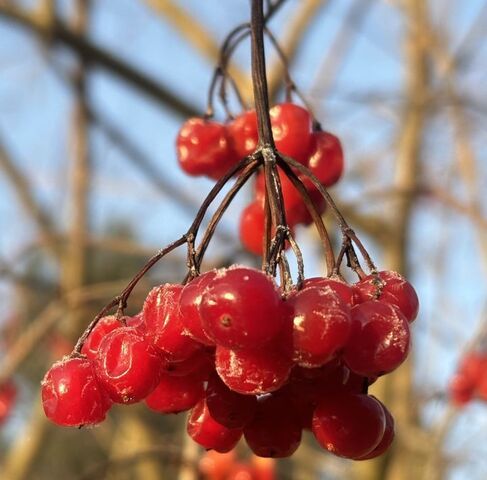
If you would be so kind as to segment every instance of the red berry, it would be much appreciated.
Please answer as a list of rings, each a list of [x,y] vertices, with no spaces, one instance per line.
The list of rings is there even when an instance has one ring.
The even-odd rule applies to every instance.
[[[470,402],[474,396],[475,390],[476,385],[471,382],[469,378],[460,373],[456,373],[452,378],[448,386],[449,395],[453,404],[460,407]]]
[[[378,446],[384,435],[386,421],[384,411],[380,403],[374,398],[366,395],[346,393],[326,396],[322,398],[315,411],[312,424],[312,430],[317,440],[321,446],[335,455],[353,459],[365,456],[370,453]]]
[[[143,315],[146,328],[146,336],[155,346],[163,352],[169,361],[181,361],[187,359],[197,351],[203,348],[201,344],[184,334],[184,326],[179,307],[180,297],[184,286],[177,284],[164,284],[151,290],[145,301],[143,309]]]
[[[284,309],[283,302],[272,278],[258,270],[240,266],[235,266],[228,269],[220,269],[214,279],[210,281],[201,300],[200,311],[204,329],[207,333],[217,344],[230,348],[257,348],[275,337],[282,327],[284,319],[283,315]]]
[[[228,452],[234,448],[238,442],[242,434],[242,429],[230,429],[224,426],[213,419],[206,405],[205,400],[201,400],[191,411],[187,425],[187,431],[191,438],[206,449],[212,449],[222,453]]]
[[[352,332],[348,344],[346,345],[343,358],[351,370],[363,376],[379,376],[394,370],[406,359],[410,346],[410,334],[408,322],[402,314],[394,305],[372,300],[356,306],[352,309]]]
[[[366,460],[378,457],[387,451],[394,439],[395,433],[395,429],[394,418],[388,410],[380,401],[376,399],[380,404],[384,412],[385,418],[385,428],[383,436],[381,440],[377,446],[371,452],[364,456],[356,459],[357,460]]]
[[[229,389],[222,381],[215,372],[209,379],[206,391],[206,402],[211,415],[216,421],[229,428],[243,428],[253,417],[257,402],[255,396],[243,395]]]
[[[97,376],[100,382],[113,401],[117,403],[135,403],[145,398],[157,385],[162,374],[163,364],[163,359],[160,353],[135,327],[121,327],[108,334],[100,344],[95,363]]]
[[[337,182],[343,173],[343,151],[339,139],[331,133],[320,131],[312,133],[311,148],[311,153],[308,162],[308,167],[311,171],[325,187],[329,187]]]
[[[157,412],[165,414],[172,413],[177,413],[188,410],[196,405],[204,397],[204,381],[197,375],[180,376],[176,377],[164,373],[161,378],[159,383],[153,391],[146,397],[145,401],[149,408]]]
[[[419,305],[419,301],[416,293],[413,287],[406,279],[396,272],[390,271],[383,271],[375,275],[369,275],[355,285],[356,291],[360,301],[363,302],[376,299],[382,302],[389,303],[399,308],[399,309],[409,322],[413,322],[418,313]]]
[[[47,417],[56,424],[64,426],[74,426],[93,425],[103,421],[111,403],[106,393],[96,378],[92,361],[86,358],[68,358],[55,363],[46,374],[41,384],[41,392],[44,411]]]
[[[294,310],[293,328],[294,361],[305,367],[317,367],[323,365],[345,346],[350,334],[351,328],[350,309],[330,287],[319,288],[311,286],[295,293],[287,300]]]
[[[283,396],[273,395],[260,398],[254,418],[244,429],[245,440],[250,448],[257,456],[264,457],[281,458],[290,456],[299,446],[301,439],[301,426],[299,418],[289,402]]]
[[[487,368],[487,356],[485,353],[470,351],[465,354],[463,358],[460,362],[458,368],[458,373],[465,377],[470,383],[473,386],[477,385],[483,377]]]
[[[10,414],[15,403],[17,396],[17,388],[13,381],[9,380],[0,385],[0,425],[5,421]]]
[[[122,324],[115,315],[109,315],[111,316],[106,316],[100,319],[88,337],[83,346],[81,352],[89,358],[89,359],[94,360],[96,357],[100,343],[107,334],[116,329],[122,326]]]
[[[126,322],[127,326],[137,328],[139,331],[144,333],[146,331],[146,327],[144,321],[143,313],[141,312],[140,312],[135,315],[126,317]]]
[[[199,470],[204,476],[204,480],[227,480],[227,476],[235,462],[235,450],[225,453],[219,453],[213,450],[210,450],[205,452],[201,458],[199,464]]]
[[[228,132],[231,142],[233,148],[236,153],[238,158],[241,159],[251,154],[256,150],[258,142],[258,137],[257,118],[255,110],[250,110],[243,113],[236,117],[232,122],[228,124]]]
[[[214,369],[214,349],[203,349],[195,352],[188,358],[184,360],[176,362],[169,362],[165,365],[164,370],[167,374],[174,376],[185,376],[191,374],[197,374],[204,380],[206,380]]]
[[[254,469],[249,465],[242,463],[235,463],[226,478],[226,480],[256,480]]]
[[[240,241],[245,248],[253,254],[261,256],[263,251],[263,243],[265,227],[265,213],[261,204],[257,201],[248,205],[243,211],[240,217],[239,231]]]
[[[311,116],[307,110],[297,105],[290,103],[283,103],[270,108],[270,114],[272,127],[272,131],[276,147],[283,154],[290,157],[303,164],[306,164],[310,149],[312,120]]]
[[[209,282],[216,276],[216,271],[210,271],[200,275],[184,286],[179,299],[179,307],[182,320],[184,327],[184,332],[193,339],[206,345],[214,345],[214,343],[203,330],[201,317],[199,309],[204,291]]]
[[[226,126],[219,123],[199,118],[191,118],[184,123],[178,134],[176,143],[178,160],[181,167],[184,171],[190,175],[206,175],[216,179],[220,178],[235,162],[235,153],[231,147],[227,132]]]
[[[353,288],[348,284],[342,280],[334,278],[320,277],[312,277],[304,280],[302,288],[304,289],[308,287],[324,288],[329,288],[346,304],[352,306],[355,304],[355,292]]]

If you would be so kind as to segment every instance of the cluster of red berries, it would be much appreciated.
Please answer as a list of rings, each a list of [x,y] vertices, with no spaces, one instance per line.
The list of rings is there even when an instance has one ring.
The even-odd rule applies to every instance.
[[[144,400],[150,409],[160,413],[176,413],[191,409],[186,429],[192,439],[207,449],[225,452],[232,450],[242,436],[255,454],[264,457],[285,457],[291,455],[299,445],[303,428],[310,428],[321,445],[336,455],[354,459],[373,458],[386,450],[394,435],[393,420],[386,408],[375,398],[366,394],[367,386],[378,377],[394,370],[406,359],[410,344],[409,324],[417,315],[418,301],[414,288],[395,272],[378,272],[351,286],[338,278],[311,278],[284,298],[273,278],[259,270],[240,266],[205,272],[185,285],[165,284],[150,290],[140,314],[130,318],[103,317],[94,328],[83,345],[81,352],[54,364],[42,381],[42,399],[46,415],[57,424],[74,426],[95,424],[103,420],[112,403],[129,404]]]
[[[275,469],[275,461],[272,459],[253,456],[245,462],[236,458],[235,450],[225,453],[219,453],[213,450],[205,452],[200,460],[199,465],[199,470],[202,475],[204,480],[276,480]]]
[[[449,386],[449,394],[453,403],[458,406],[462,406],[468,403],[476,397],[487,402],[487,352],[471,351],[464,355],[459,365],[457,371],[451,380]]]
[[[190,175],[205,175],[217,180],[240,160],[254,152],[258,143],[257,116],[255,111],[251,110],[243,113],[228,124],[224,124],[200,118],[190,118],[182,127],[177,138],[177,154],[181,168]],[[330,133],[322,131],[313,131],[313,118],[305,108],[291,103],[277,104],[269,110],[273,136],[277,150],[282,154],[292,158],[306,166],[320,181],[326,188],[338,182],[343,170],[343,155],[340,142],[337,137]],[[243,245],[250,251],[258,255],[262,253],[265,219],[264,205],[265,191],[265,181],[262,171],[257,177],[255,188],[255,200],[244,209],[240,219],[240,237]],[[281,184],[287,222],[291,228],[299,224],[310,224],[312,219],[298,191],[287,177],[280,171]],[[316,188],[309,179],[298,175],[306,187],[313,202],[320,213],[324,212],[326,204]]]
[[[15,384],[12,380],[9,380],[0,385],[0,426],[8,418],[15,404],[17,396],[17,388]]]

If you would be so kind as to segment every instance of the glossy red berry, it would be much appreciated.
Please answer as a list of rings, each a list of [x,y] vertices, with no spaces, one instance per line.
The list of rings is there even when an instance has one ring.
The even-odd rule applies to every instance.
[[[184,286],[177,284],[165,284],[154,288],[150,291],[144,303],[143,310],[143,316],[146,327],[146,336],[157,348],[161,350],[169,361],[181,361],[187,359],[197,351],[203,348],[201,344],[197,342],[184,333],[184,325],[179,306],[181,293]]]
[[[356,460],[366,460],[378,457],[387,451],[394,439],[395,435],[395,424],[394,419],[392,415],[388,410],[380,401],[376,399],[381,405],[384,412],[385,418],[385,428],[384,433],[380,442],[371,452],[366,455],[362,457],[356,458]]]
[[[253,254],[261,256],[263,251],[263,245],[265,226],[265,213],[263,207],[259,202],[255,201],[248,205],[242,212],[240,217],[239,230],[240,241],[245,248]]]
[[[352,306],[356,303],[355,293],[354,289],[348,284],[342,280],[337,278],[317,277],[312,277],[304,280],[302,287],[304,289],[308,287],[312,287],[325,289],[328,288],[332,290],[345,304]]]
[[[191,118],[184,123],[179,132],[176,140],[177,154],[180,166],[184,171],[190,175],[206,175],[216,179],[220,178],[231,166],[236,161],[235,154],[231,146],[227,131],[226,126],[217,122],[207,120],[200,118]]]
[[[191,374],[198,374],[203,380],[207,380],[209,376],[214,370],[214,349],[210,347],[206,347],[205,349],[198,350],[185,360],[174,362],[168,362],[164,367],[164,371],[170,375],[175,376],[185,376]]]
[[[114,402],[127,404],[137,402],[145,398],[158,385],[163,369],[163,359],[160,353],[135,327],[121,327],[108,334],[100,344],[95,362],[97,378]]]
[[[93,425],[99,423],[105,419],[106,412],[109,410],[111,403],[106,393],[96,377],[92,361],[86,358],[67,358],[54,364],[45,375],[41,383],[41,391],[43,408],[47,417],[56,424],[63,426],[74,426]]]
[[[180,376],[176,377],[167,374],[163,374],[156,388],[146,397],[145,401],[149,408],[159,413],[165,414],[182,412],[188,410],[196,405],[204,396],[204,383],[201,377],[197,375]]]
[[[249,110],[241,114],[228,124],[228,132],[231,142],[233,148],[236,153],[238,158],[242,159],[255,151],[257,147],[258,141],[257,116],[255,110]]]
[[[272,392],[278,389],[285,384],[289,376],[293,364],[291,350],[287,344],[277,340],[259,349],[243,349],[233,350],[218,346],[216,350],[215,364],[217,373],[223,381],[230,389],[245,395],[254,395]]]
[[[396,272],[390,271],[382,271],[375,275],[369,275],[355,285],[356,291],[360,302],[376,299],[380,301],[394,305],[399,309],[409,322],[414,321],[417,316],[419,307],[419,301],[415,290],[411,284],[402,276]]]
[[[236,266],[231,268],[218,270],[216,277],[210,281],[201,300],[200,311],[204,330],[216,344],[231,348],[257,348],[275,337],[280,330],[284,321],[283,313],[284,305],[280,295],[272,278],[261,271],[243,266]]]
[[[326,187],[334,185],[340,178],[343,172],[344,163],[343,160],[343,153],[340,141],[336,136],[328,132],[319,131],[312,134],[311,146],[311,153],[308,160],[308,167],[311,171],[320,181]]]
[[[15,404],[17,396],[17,387],[13,381],[9,380],[0,385],[0,425],[7,419],[11,412]]]
[[[273,137],[278,150],[285,155],[290,157],[303,164],[307,163],[311,141],[311,136],[312,118],[308,111],[302,107],[291,103],[282,103],[271,108],[269,113],[271,120]]]
[[[258,456],[262,457],[281,458],[290,456],[298,447],[301,441],[301,434],[302,430],[299,418],[292,406],[284,397],[277,395],[271,395],[260,398],[254,418],[244,429],[245,440],[252,451]]]
[[[242,434],[242,429],[230,429],[224,426],[213,419],[206,405],[205,400],[201,400],[191,411],[187,425],[187,431],[191,438],[206,449],[212,449],[222,453],[228,452],[234,448],[238,442]]]
[[[378,446],[384,435],[386,422],[384,411],[381,405],[375,398],[361,394],[338,394],[327,396],[321,399],[314,413],[312,424],[312,430],[317,440],[321,446],[337,456],[353,459],[363,457],[370,453]]]
[[[100,343],[108,333],[122,326],[122,323],[117,319],[115,315],[109,315],[111,316],[106,316],[100,319],[92,331],[83,345],[81,352],[89,358],[89,359],[94,360],[96,357]]]
[[[203,329],[201,317],[199,310],[203,294],[207,285],[216,275],[216,271],[210,271],[202,274],[195,278],[183,287],[179,301],[179,307],[185,334],[197,341],[206,345],[214,345],[214,343],[207,335]]]
[[[349,340],[345,348],[343,358],[351,370],[363,376],[379,376],[394,370],[406,359],[410,346],[410,334],[408,322],[399,310],[394,305],[373,300],[355,306],[352,310],[352,332]]]
[[[350,306],[342,301],[340,297],[329,287],[322,287],[312,286],[303,289],[293,294],[288,301],[294,311],[293,322],[293,335],[294,361],[300,365],[307,367],[317,367],[326,363],[344,347],[349,337],[351,330]]]
[[[216,421],[229,428],[243,428],[253,417],[257,403],[256,397],[249,395],[242,395],[228,388],[222,381],[218,375],[215,373],[210,376],[206,390],[206,402],[211,415]]]

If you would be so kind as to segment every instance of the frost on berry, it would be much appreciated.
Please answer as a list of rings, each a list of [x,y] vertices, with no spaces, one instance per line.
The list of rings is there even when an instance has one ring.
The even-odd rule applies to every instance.
[[[111,403],[105,391],[96,378],[92,362],[86,358],[66,358],[61,361],[57,362],[49,369],[41,383],[41,392],[43,408],[47,417],[56,424],[63,426],[76,426],[93,425],[103,421]]]
[[[100,318],[98,322],[91,332],[83,345],[81,352],[89,358],[89,359],[94,360],[97,354],[100,343],[108,333],[122,326],[122,323],[117,319],[115,315],[111,315]]]

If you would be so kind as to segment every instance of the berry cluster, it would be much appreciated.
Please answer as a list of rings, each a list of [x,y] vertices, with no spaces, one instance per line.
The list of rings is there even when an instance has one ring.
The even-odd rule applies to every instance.
[[[386,408],[375,398],[367,395],[367,386],[377,378],[397,368],[407,358],[410,342],[409,324],[417,316],[418,300],[412,285],[395,272],[381,272],[365,277],[355,285],[349,285],[338,277],[306,279],[300,289],[293,289],[284,298],[273,278],[256,269],[236,265],[229,268],[210,271],[196,277],[185,285],[167,284],[156,287],[148,294],[141,313],[133,317],[105,316],[95,325],[78,355],[72,355],[53,365],[42,382],[42,399],[46,415],[57,424],[75,426],[96,424],[103,420],[112,403],[129,404],[144,400],[149,408],[160,413],[177,413],[191,409],[186,429],[192,439],[207,449],[225,452],[232,450],[243,435],[254,454],[263,457],[287,457],[300,445],[302,428],[311,429],[319,443],[334,454],[351,459],[372,458],[384,452],[393,440],[393,420]]]
[[[199,470],[202,475],[204,480],[276,480],[275,469],[275,460],[253,456],[246,461],[238,460],[234,450],[222,454],[212,450],[206,452],[199,461]]]
[[[13,381],[9,380],[0,385],[0,424],[6,421],[12,410],[15,404],[17,396],[17,388]]]
[[[455,374],[451,380],[449,386],[449,394],[452,402],[457,406],[462,407],[476,397],[487,402],[487,352],[469,351],[462,359]]]
[[[204,175],[218,179],[240,160],[252,154],[256,149],[258,142],[257,119],[255,110],[251,110],[243,113],[226,125],[201,118],[191,118],[182,126],[177,138],[177,155],[181,168],[190,175]],[[313,120],[311,114],[304,108],[292,103],[284,103],[273,106],[269,111],[274,141],[277,149],[281,154],[294,159],[309,169],[326,188],[338,182],[343,170],[343,155],[340,141],[332,134],[321,130],[313,131]],[[263,171],[257,177],[255,188],[255,200],[243,210],[240,220],[240,238],[245,248],[258,255],[262,255],[265,219],[264,203],[265,195],[265,181]],[[288,224],[291,228],[299,224],[310,224],[312,219],[298,191],[288,177],[280,172],[280,178],[285,211]],[[326,203],[314,185],[306,178],[299,176],[320,214],[325,211]]]

